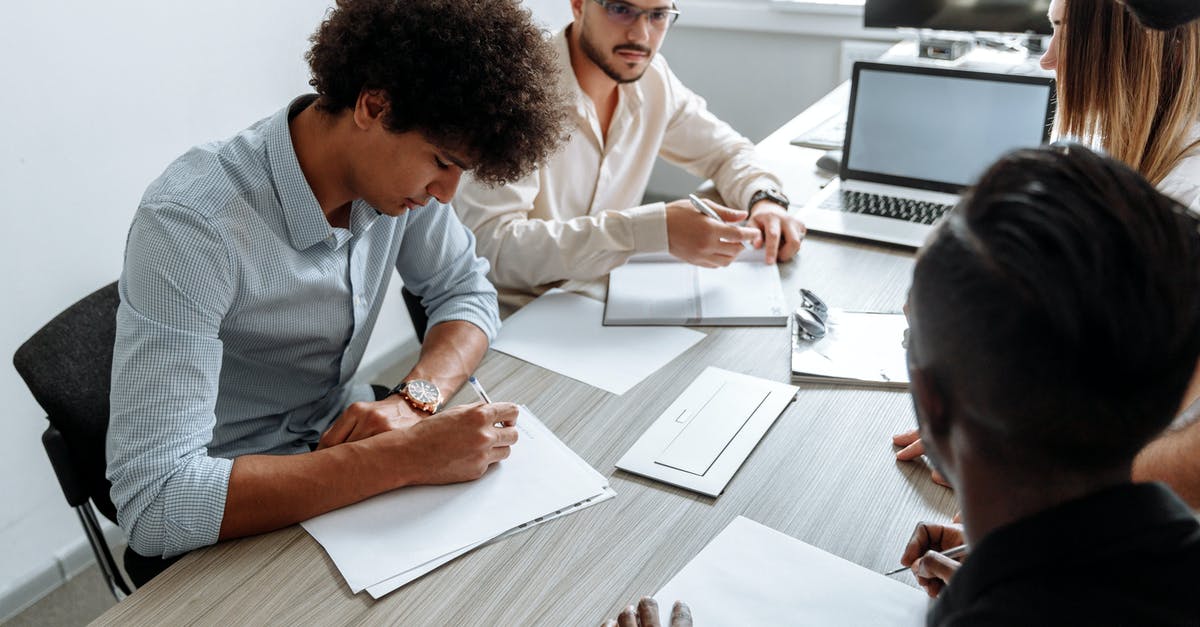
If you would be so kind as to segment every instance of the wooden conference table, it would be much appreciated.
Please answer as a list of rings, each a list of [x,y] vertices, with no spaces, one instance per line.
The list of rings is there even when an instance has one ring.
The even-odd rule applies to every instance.
[[[490,352],[477,373],[494,398],[525,404],[573,450],[610,480],[617,498],[478,549],[379,600],[352,594],[324,550],[298,526],[193,552],[99,618],[98,624],[213,624],[594,625],[642,595],[654,593],[739,514],[878,572],[895,567],[914,525],[922,519],[947,520],[955,510],[952,492],[932,483],[924,466],[894,462],[890,435],[915,425],[910,398],[906,392],[805,384],[720,497],[715,500],[615,470],[614,463],[702,370],[710,365],[784,382],[789,379],[789,341],[786,328],[702,328],[709,336],[621,397],[495,352]],[[780,266],[786,293],[795,306],[801,285],[815,291],[834,307],[898,311],[904,301],[913,263],[913,253],[810,235],[796,261]],[[762,142],[764,152],[786,178],[786,191],[800,203],[824,181],[812,165],[819,152],[787,146],[787,140],[845,105],[846,89],[836,90]],[[473,401],[468,389],[451,402]],[[916,585],[906,573],[897,579]]]

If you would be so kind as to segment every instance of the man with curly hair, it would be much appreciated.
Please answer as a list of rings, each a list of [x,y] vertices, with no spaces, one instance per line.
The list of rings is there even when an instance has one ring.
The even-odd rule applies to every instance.
[[[637,253],[667,252],[686,262],[706,267],[726,266],[743,250],[742,241],[752,242],[766,263],[789,260],[797,253],[805,229],[801,222],[787,213],[788,201],[778,180],[756,158],[754,145],[708,111],[704,100],[684,86],[657,52],[679,12],[670,0],[570,0],[575,20],[553,38],[558,63],[552,77],[572,98],[566,110],[572,134],[564,150],[542,162],[537,171],[499,189],[468,177],[455,208],[477,237],[477,251],[493,264],[490,277],[499,289],[502,304],[518,307],[553,286],[603,297],[605,275]],[[714,183],[729,207],[713,205],[721,220],[704,217],[687,200],[641,204],[654,160],[660,156]]]
[[[495,290],[485,278],[489,264],[474,255],[474,239],[447,205],[467,169],[481,180],[501,183],[519,178],[560,141],[560,96],[543,80],[553,53],[517,0],[340,0],[313,36],[308,59],[315,91],[229,139],[195,147],[178,159],[146,190],[128,236],[115,346],[107,470],[120,523],[137,555],[169,558],[220,540],[273,530],[398,487],[474,480],[509,453],[517,410],[512,404],[470,405],[437,410],[478,364],[498,326]],[[379,399],[369,385],[351,385],[394,269],[429,311],[429,326],[419,360],[401,384]],[[126,555],[138,583],[162,568],[165,560]]]

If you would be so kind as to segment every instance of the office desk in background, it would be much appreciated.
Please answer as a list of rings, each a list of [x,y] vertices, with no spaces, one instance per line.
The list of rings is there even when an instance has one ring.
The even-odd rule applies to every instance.
[[[619,496],[608,502],[475,550],[378,601],[352,593],[321,547],[298,526],[255,537],[226,542],[190,554],[99,618],[96,624],[267,623],[369,623],[415,625],[596,625],[639,597],[655,592],[739,514],[878,572],[894,568],[915,523],[924,519],[947,520],[955,509],[952,492],[933,484],[922,465],[895,463],[889,437],[916,424],[907,392],[805,385],[717,500],[615,470],[614,463],[692,380],[709,365],[783,382],[789,380],[789,340],[786,327],[754,328],[702,328],[709,336],[623,396],[616,396],[492,351],[477,371],[494,398],[528,405],[562,440],[609,479]],[[912,252],[812,236],[805,242],[797,261],[780,266],[787,298],[795,307],[801,285],[817,292],[833,306],[855,309],[900,310],[909,285],[913,261]],[[785,190],[798,204],[824,182],[812,165],[821,152],[789,146],[792,137],[843,107],[849,90],[844,85],[763,141],[761,147],[785,179]],[[452,399],[455,404],[474,400],[467,389]]]

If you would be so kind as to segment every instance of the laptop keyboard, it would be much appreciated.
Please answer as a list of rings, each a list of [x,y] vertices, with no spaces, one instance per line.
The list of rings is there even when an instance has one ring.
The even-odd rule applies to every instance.
[[[838,194],[832,194],[821,204],[819,208],[892,218],[928,225],[932,224],[953,207],[950,205],[854,191],[840,190]]]

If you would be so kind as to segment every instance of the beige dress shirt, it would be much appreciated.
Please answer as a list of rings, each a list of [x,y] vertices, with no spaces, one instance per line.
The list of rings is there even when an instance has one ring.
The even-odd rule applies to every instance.
[[[779,180],[758,164],[753,144],[709,112],[703,99],[686,88],[658,55],[640,80],[619,86],[619,99],[605,142],[594,105],[578,85],[570,61],[566,29],[555,36],[558,76],[564,90],[572,96],[569,113],[570,137],[564,149],[551,156],[536,171],[514,183],[492,189],[465,175],[454,204],[462,222],[476,234],[478,255],[490,260],[490,278],[499,290],[501,303],[508,309],[520,306],[554,286],[604,299],[607,274],[636,253],[663,252],[668,249],[665,203],[641,204],[655,158],[660,156],[700,177],[712,179],[724,200],[742,210],[756,191],[770,187],[781,188]]]

